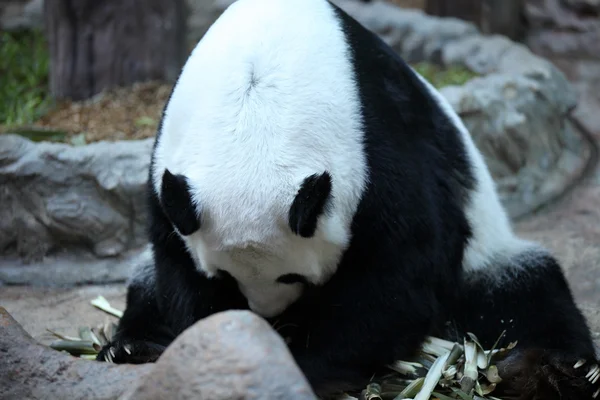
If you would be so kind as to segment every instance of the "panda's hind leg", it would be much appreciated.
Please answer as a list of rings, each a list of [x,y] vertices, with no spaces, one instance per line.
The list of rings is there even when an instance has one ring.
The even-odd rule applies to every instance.
[[[100,361],[106,361],[120,364],[124,363],[137,364],[152,362],[156,361],[170,343],[174,340],[175,336],[160,317],[153,277],[154,272],[152,264],[140,266],[127,286],[126,309],[118,324],[117,331],[109,343],[103,346],[96,359]]]
[[[517,340],[517,345],[507,358],[498,362],[499,373],[503,380],[497,389],[497,393],[508,399],[531,400],[578,400],[600,398],[600,371],[594,373],[598,363],[591,335],[585,319],[576,305],[567,282],[557,261],[543,250],[534,249],[491,265],[483,269],[466,273],[460,295],[461,299],[453,313],[448,336],[451,340],[461,340],[466,332],[473,332],[486,348],[490,348],[502,332],[506,333],[500,344],[504,346]]]

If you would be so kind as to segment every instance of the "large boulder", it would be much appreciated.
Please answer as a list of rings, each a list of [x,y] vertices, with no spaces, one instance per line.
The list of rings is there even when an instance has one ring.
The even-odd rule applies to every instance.
[[[79,147],[63,144],[46,142],[36,143],[15,135],[0,135],[0,249],[5,252],[10,248],[25,259],[39,260],[50,252],[76,246],[85,248],[98,257],[115,257],[146,243],[145,233],[146,219],[144,190],[147,181],[152,141],[102,142]]]
[[[75,400],[118,399],[142,376],[152,371],[153,365],[136,366],[108,364],[80,359],[39,344],[31,338],[4,308],[0,307],[0,398],[7,400],[38,399],[66,399]]]
[[[80,359],[39,344],[28,335],[4,308],[0,308],[0,398],[8,400],[34,399],[107,400],[125,399],[132,400],[170,399],[187,400],[253,400],[257,399],[274,400],[317,400],[306,379],[296,364],[284,341],[265,320],[248,311],[230,311],[214,315],[198,322],[182,333],[167,349],[155,364],[133,365],[118,365]]]
[[[229,311],[214,315],[200,322],[180,335],[158,360],[154,372],[141,380],[123,400],[157,400],[171,398],[184,399],[230,400],[228,399],[317,400],[306,379],[296,364],[284,341],[270,326],[265,320],[248,311]]]

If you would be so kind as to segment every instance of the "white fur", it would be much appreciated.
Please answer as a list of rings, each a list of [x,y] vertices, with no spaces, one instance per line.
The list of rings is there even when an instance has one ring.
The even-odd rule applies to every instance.
[[[264,316],[275,316],[300,296],[300,285],[275,284],[276,278],[287,273],[301,273],[315,283],[324,282],[335,270],[340,257],[350,240],[350,224],[366,184],[367,176],[358,90],[354,81],[348,46],[332,7],[325,0],[238,0],[224,12],[193,51],[183,70],[166,111],[162,134],[156,147],[153,183],[158,194],[165,169],[188,177],[202,221],[202,230],[184,239],[198,265],[208,276],[213,276],[217,268],[226,270],[236,278],[252,309]],[[332,177],[333,212],[321,217],[315,237],[307,239],[294,235],[288,225],[288,211],[303,180],[310,175],[328,171]]]
[[[507,214],[498,197],[495,184],[481,153],[476,146],[468,130],[454,109],[440,92],[415,71],[439,105],[460,132],[469,157],[471,166],[474,170],[476,183],[475,191],[471,196],[467,211],[467,216],[473,231],[473,236],[466,249],[463,266],[465,270],[477,270],[500,265],[516,256],[535,248],[537,245],[519,238],[514,234]]]
[[[128,286],[138,286],[144,288],[153,289],[155,281],[155,270],[154,265],[152,261],[148,262],[136,264],[133,270],[131,276],[127,283]]]
[[[133,266],[130,272],[130,276],[127,285],[135,285],[152,288],[154,284],[154,268],[152,248],[150,245],[146,245],[144,249],[133,259],[131,263]]]

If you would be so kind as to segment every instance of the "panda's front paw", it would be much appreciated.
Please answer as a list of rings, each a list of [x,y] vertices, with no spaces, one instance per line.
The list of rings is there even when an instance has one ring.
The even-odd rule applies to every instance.
[[[154,362],[158,359],[166,347],[152,342],[132,340],[115,340],[103,346],[96,358],[97,361],[108,362],[118,364],[140,364]]]
[[[600,399],[600,367],[597,360],[591,360],[579,359],[571,355],[560,352],[531,349],[518,351],[498,363],[498,368],[503,381],[498,385],[497,389],[504,398],[523,400],[585,400]]]

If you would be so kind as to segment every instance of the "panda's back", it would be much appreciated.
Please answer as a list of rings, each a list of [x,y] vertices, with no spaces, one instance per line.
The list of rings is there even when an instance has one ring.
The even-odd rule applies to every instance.
[[[333,142],[339,145],[349,141],[357,142],[360,136],[360,105],[348,48],[345,37],[329,3],[324,0],[240,0],[229,7],[198,44],[184,67],[167,110],[167,119],[162,131],[170,136],[203,136],[215,146],[228,145],[243,149],[283,153],[304,152],[298,162],[306,159],[306,146],[327,147]],[[204,141],[203,148],[208,149],[209,145]],[[246,146],[248,141],[256,147]]]
[[[243,211],[253,207],[256,214],[284,213],[284,206],[291,203],[303,179],[317,172],[328,171],[334,181],[333,196],[337,207],[347,210],[345,214],[350,215],[356,207],[363,189],[367,173],[363,144],[360,100],[345,35],[330,3],[324,0],[240,0],[228,8],[197,45],[183,69],[167,108],[155,151],[155,185],[159,183],[159,171],[166,167],[174,173],[186,176],[193,182],[202,182],[202,187],[195,187],[194,191],[203,195],[202,203],[213,207],[214,215],[228,215],[228,223],[238,224],[229,217],[235,215],[246,216]]]

